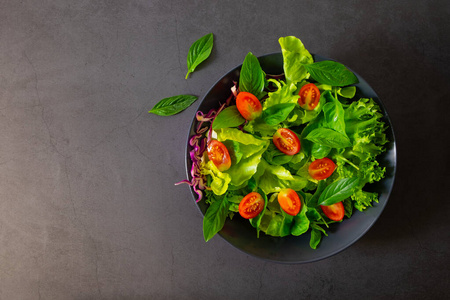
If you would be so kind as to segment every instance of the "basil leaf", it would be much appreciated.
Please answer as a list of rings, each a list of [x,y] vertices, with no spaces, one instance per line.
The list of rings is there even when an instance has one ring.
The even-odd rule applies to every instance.
[[[273,126],[277,125],[285,120],[296,105],[295,103],[282,103],[271,106],[263,111],[262,117],[265,123],[269,125]]]
[[[248,92],[254,95],[259,99],[265,85],[265,75],[256,56],[254,56],[250,51],[246,56],[243,63],[240,73],[239,83],[239,87],[240,91]]]
[[[325,124],[327,128],[333,129],[347,137],[345,129],[345,118],[344,120],[345,115],[343,107],[341,103],[337,99],[333,97],[330,91],[326,91],[321,95],[327,102],[323,107],[324,116],[325,120]]]
[[[328,206],[339,202],[344,200],[352,195],[354,190],[357,186],[359,182],[358,177],[353,177],[351,178],[344,178],[334,182],[326,187],[320,196],[318,201],[320,205]]]
[[[157,115],[164,116],[168,116],[176,114],[184,110],[194,103],[198,98],[197,96],[189,95],[179,95],[165,98],[158,102],[149,112]]]
[[[311,154],[314,158],[319,159],[326,157],[330,152],[331,151],[331,147],[326,146],[315,143],[313,143],[311,150]]]
[[[349,70],[343,65],[337,62],[331,61],[323,61],[310,64],[303,65],[310,74],[313,79],[320,83],[335,86],[344,86],[357,83],[359,82],[356,76]]]
[[[310,221],[306,215],[308,208],[303,200],[303,196],[302,195],[301,202],[302,200],[302,204],[301,211],[295,216],[294,217],[294,221],[291,230],[291,234],[295,236],[298,236],[304,233],[308,230],[310,225]]]
[[[192,44],[189,50],[187,58],[187,65],[188,71],[185,78],[187,79],[189,74],[193,72],[197,66],[209,57],[211,53],[213,45],[213,34],[209,33],[196,41]]]
[[[352,145],[348,137],[332,129],[320,127],[313,130],[304,138],[315,143],[325,146],[333,148],[344,148],[349,147]]]
[[[226,197],[222,198],[223,199],[218,199],[211,204],[207,210],[204,217],[203,222],[203,230],[204,238],[206,242],[208,241],[217,233],[223,228],[228,212],[230,204]]]
[[[322,236],[321,232],[319,230],[315,229],[314,229],[311,231],[310,246],[312,249],[316,249],[321,240]]]
[[[230,106],[221,111],[214,120],[212,126],[214,130],[220,129],[223,128],[236,127],[244,123],[246,121],[245,120],[240,113],[235,105],[234,106]]]

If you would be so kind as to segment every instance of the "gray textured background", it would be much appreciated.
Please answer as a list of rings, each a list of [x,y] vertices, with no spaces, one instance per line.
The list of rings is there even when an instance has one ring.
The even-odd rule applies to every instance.
[[[268,299],[295,298],[442,299],[448,295],[449,271],[449,196],[443,191],[448,185],[449,156],[443,142],[449,138],[450,56],[450,6],[448,1],[127,1],[0,1],[0,299]],[[162,98],[185,93],[202,96],[221,75],[242,62],[246,53],[251,51],[256,55],[279,51],[278,38],[287,35],[299,36],[310,51],[338,60],[355,70],[369,82],[386,105],[396,131],[399,161],[396,184],[389,203],[377,223],[362,239],[342,253],[315,263],[300,265],[283,265],[263,261],[240,252],[218,237],[205,244],[202,234],[202,219],[186,185],[174,187],[173,183],[185,178],[184,154],[187,131],[198,103],[179,115],[165,118],[146,113]],[[214,49],[210,58],[185,81],[187,51],[192,42],[210,31],[215,35]]]

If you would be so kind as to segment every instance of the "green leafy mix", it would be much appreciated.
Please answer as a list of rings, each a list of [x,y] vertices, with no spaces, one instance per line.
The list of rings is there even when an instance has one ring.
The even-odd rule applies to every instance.
[[[383,114],[373,99],[355,99],[356,87],[351,85],[358,82],[357,77],[343,65],[332,61],[315,62],[300,40],[292,36],[279,39],[283,57],[284,79],[266,79],[257,58],[250,52],[245,58],[240,74],[239,89],[253,93],[261,99],[263,110],[261,116],[251,121],[244,121],[233,103],[218,115],[212,125],[212,137],[224,143],[229,151],[232,163],[231,168],[221,173],[205,154],[200,163],[201,174],[207,178],[206,202],[210,205],[205,215],[203,230],[206,241],[212,238],[222,227],[227,217],[232,217],[237,213],[240,200],[251,191],[258,191],[266,201],[261,213],[249,221],[259,237],[260,233],[281,238],[289,235],[300,236],[310,231],[310,247],[316,249],[333,221],[327,218],[320,207],[343,202],[346,218],[350,218],[356,210],[363,211],[378,202],[378,194],[364,190],[366,185],[381,180],[386,170],[377,162],[377,156],[382,153],[387,142],[385,133],[386,127],[382,120]],[[277,149],[272,141],[273,134],[281,127],[292,129],[301,141],[301,151],[293,156],[286,155]],[[300,212],[294,216],[287,214],[278,204],[277,195],[283,188],[292,188],[300,196],[302,204]],[[321,92],[319,104],[312,110],[305,110],[298,105],[298,92],[302,86],[309,83],[315,83]],[[329,178],[317,181],[307,172],[311,161],[326,157],[335,162],[337,168]],[[264,88],[269,84],[275,88],[270,91]]]

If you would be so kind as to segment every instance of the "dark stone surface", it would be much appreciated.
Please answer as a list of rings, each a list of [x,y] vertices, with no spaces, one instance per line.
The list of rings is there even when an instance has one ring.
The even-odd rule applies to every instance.
[[[449,137],[450,59],[450,5],[447,1],[141,1],[0,1],[0,185],[0,299],[144,299],[269,299],[280,298],[313,299],[329,297],[339,299],[442,299],[446,297],[449,278],[449,198],[446,192],[450,164],[446,143]],[[342,253],[318,262],[300,265],[276,264],[248,256],[217,237],[205,244],[202,234],[202,219],[187,187],[172,185],[185,177],[184,153],[187,131],[197,105],[178,115],[164,118],[146,113],[162,98],[187,93],[202,97],[214,82],[242,61],[249,51],[257,55],[279,51],[278,38],[287,35],[298,36],[310,51],[340,61],[356,71],[370,83],[385,104],[394,125],[397,141],[398,167],[396,183],[390,200],[378,221],[363,238]],[[187,51],[192,42],[210,31],[216,36],[212,56],[185,80]]]

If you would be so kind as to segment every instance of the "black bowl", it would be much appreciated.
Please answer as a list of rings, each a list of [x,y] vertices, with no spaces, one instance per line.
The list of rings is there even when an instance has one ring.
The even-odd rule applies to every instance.
[[[284,263],[305,263],[320,260],[336,254],[349,247],[359,239],[368,231],[378,218],[386,205],[394,183],[396,168],[396,144],[392,125],[383,104],[374,91],[362,77],[355,73],[359,80],[357,86],[357,97],[373,98],[380,106],[384,115],[383,120],[389,127],[387,135],[389,142],[386,146],[387,151],[380,156],[378,160],[381,166],[386,168],[386,177],[379,182],[366,186],[365,190],[379,193],[379,203],[363,212],[356,211],[350,219],[345,219],[340,223],[331,224],[327,232],[328,236],[323,237],[321,242],[316,250],[310,248],[309,244],[310,236],[310,231],[298,237],[290,236],[281,238],[268,236],[262,233],[258,239],[255,230],[248,221],[238,216],[231,220],[227,220],[219,235],[235,247],[250,255],[267,260]],[[198,110],[207,113],[210,109],[219,107],[219,102],[223,104],[230,94],[230,89],[233,85],[233,81],[238,81],[241,64],[230,71],[214,84],[198,106]],[[262,68],[267,74],[281,74],[283,70],[283,59],[281,53],[273,53],[258,58]],[[186,150],[186,169],[189,180],[192,163],[189,154],[192,149],[188,142]],[[189,131],[189,137],[194,134],[194,129],[198,126],[195,116]],[[198,207],[204,216],[207,206],[203,200],[198,203]],[[327,60],[323,56],[313,55],[315,61]],[[197,200],[197,194],[191,189],[193,200]]]

